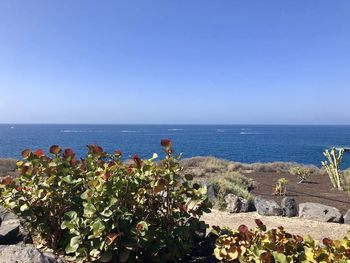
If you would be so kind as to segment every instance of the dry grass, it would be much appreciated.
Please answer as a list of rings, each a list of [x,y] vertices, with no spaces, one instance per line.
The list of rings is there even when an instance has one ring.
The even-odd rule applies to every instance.
[[[233,171],[228,169],[230,162],[228,161],[212,157],[195,157],[191,158],[182,160],[183,172],[184,174],[188,173],[193,175],[195,179],[194,180],[202,185],[211,185],[213,188],[217,199],[215,204],[214,204],[216,208],[222,209],[226,207],[224,199],[227,194],[232,193],[245,199],[252,202],[252,196],[250,195],[250,191],[253,186],[253,181],[250,179],[242,175],[237,171]]]
[[[247,173],[255,172],[276,173],[289,173],[292,167],[298,166],[309,170],[313,173],[324,174],[324,170],[312,165],[305,165],[289,162],[254,163],[242,163],[229,161],[208,156],[209,157],[194,157],[182,160],[182,165],[184,169],[184,173],[188,173],[192,174],[197,182],[203,185],[212,185],[217,198],[216,207],[222,209],[225,205],[224,198],[229,192],[249,200],[253,199],[250,193],[251,188],[254,187],[254,182],[242,174]]]

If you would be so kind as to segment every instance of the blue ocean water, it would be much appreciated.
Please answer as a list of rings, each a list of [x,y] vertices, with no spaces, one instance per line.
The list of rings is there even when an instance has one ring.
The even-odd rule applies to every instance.
[[[58,144],[64,147],[69,147],[74,149],[79,156],[83,155],[86,151],[86,145],[94,143],[100,145],[107,151],[112,152],[116,149],[120,149],[126,159],[136,153],[145,158],[151,157],[153,152],[161,153],[160,139],[170,138],[174,144],[174,148],[177,153],[183,153],[183,157],[200,156],[212,156],[240,162],[249,162],[290,161],[320,166],[321,162],[324,158],[322,153],[325,149],[333,146],[340,147],[350,147],[350,126],[294,126],[230,125],[60,125],[20,125],[0,124],[0,157],[9,157],[20,158],[21,151],[26,148],[35,149],[41,148],[47,150],[51,144]],[[344,154],[343,168],[350,167],[350,154]]]

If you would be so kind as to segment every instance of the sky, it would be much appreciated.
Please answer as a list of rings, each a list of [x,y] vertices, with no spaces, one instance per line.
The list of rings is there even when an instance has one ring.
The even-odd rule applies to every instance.
[[[0,0],[0,123],[91,123],[132,124],[350,124],[350,1],[298,0],[293,1],[269,0],[202,0],[92,1],[88,0],[60,1],[34,0],[30,1]]]

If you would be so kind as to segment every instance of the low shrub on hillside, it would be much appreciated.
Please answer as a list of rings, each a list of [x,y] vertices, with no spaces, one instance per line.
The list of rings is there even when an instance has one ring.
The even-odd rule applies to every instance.
[[[295,176],[299,179],[299,183],[301,183],[306,182],[313,174],[314,172],[315,171],[307,167],[298,166],[294,166],[290,169],[290,173]]]
[[[38,235],[47,247],[73,255],[76,261],[125,262],[145,261],[162,262],[179,258],[190,252],[195,239],[205,234],[206,224],[199,219],[203,212],[210,212],[210,206],[206,194],[206,189],[192,182],[192,176],[179,174],[181,169],[177,157],[173,156],[170,140],[162,140],[166,158],[155,164],[156,155],[147,160],[142,160],[136,154],[133,158],[133,164],[127,165],[120,161],[121,151],[116,151],[112,156],[96,145],[89,145],[86,158],[77,160],[73,151],[69,149],[62,150],[58,145],[50,147],[51,156],[46,156],[43,150],[32,151],[26,150],[22,153],[24,160],[17,162],[20,175],[16,180],[8,177],[2,181],[0,203],[24,219],[32,234]]]
[[[275,229],[267,230],[265,225],[258,219],[256,221],[257,228],[253,230],[249,230],[246,225],[241,225],[237,230],[221,229],[218,227],[214,227],[212,232],[218,236],[214,253],[215,257],[221,262],[261,262],[265,263],[276,262],[284,263],[301,262],[309,262],[313,263],[320,262],[332,262],[345,263],[350,261],[350,232],[341,240],[333,240],[326,238],[322,239],[322,244],[308,236],[304,238],[297,235],[293,235],[286,232],[282,226]]]
[[[236,172],[226,172],[217,177],[213,177],[210,181],[210,183],[213,187],[216,195],[217,200],[216,201],[215,206],[221,210],[225,209],[226,207],[225,197],[230,193],[248,200],[248,203],[253,203],[253,198],[249,191],[253,188],[253,180],[250,179]]]
[[[215,207],[222,209],[226,208],[225,197],[227,194],[231,193],[248,200],[248,202],[252,202],[252,197],[250,193],[251,189],[254,187],[254,183],[252,179],[250,179],[236,171],[230,171],[228,167],[232,162],[212,157],[194,157],[183,160],[181,163],[184,169],[182,173],[189,173],[194,175],[194,181],[201,185],[212,185],[216,196]]]

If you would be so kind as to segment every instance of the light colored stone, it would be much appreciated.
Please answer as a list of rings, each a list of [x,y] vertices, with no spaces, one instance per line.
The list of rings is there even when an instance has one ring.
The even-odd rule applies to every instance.
[[[235,195],[231,193],[225,196],[226,210],[231,213],[239,213],[241,209],[242,205],[241,199]]]
[[[307,219],[314,220],[322,222],[334,222],[338,223],[342,222],[342,215],[338,209],[334,207],[329,206],[317,203],[305,202],[307,203],[301,203],[299,206],[299,217]]]
[[[344,223],[346,224],[350,224],[350,208],[344,216]]]
[[[0,249],[0,263],[63,263],[64,261],[60,259],[56,259],[54,255],[47,253],[43,253],[37,249],[32,246],[28,245],[10,245],[6,246],[1,244]]]

